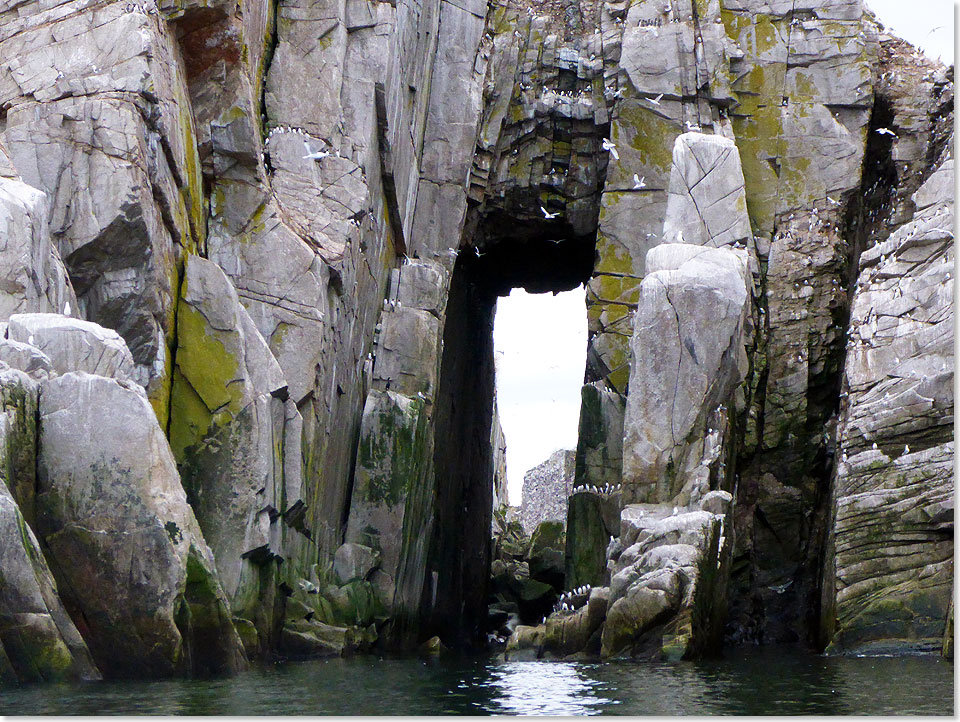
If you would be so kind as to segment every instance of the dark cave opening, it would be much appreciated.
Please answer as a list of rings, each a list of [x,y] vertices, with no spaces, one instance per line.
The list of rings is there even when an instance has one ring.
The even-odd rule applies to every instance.
[[[436,484],[435,514],[424,593],[429,617],[421,623],[424,638],[437,634],[447,646],[463,649],[483,647],[485,641],[493,496],[494,454],[491,441],[495,379],[493,331],[497,299],[519,286],[532,293],[569,291],[590,279],[594,265],[596,236],[575,235],[569,225],[556,219],[524,224],[493,213],[474,236],[479,243],[461,249],[451,279],[438,390],[435,403],[435,429],[434,464]]]

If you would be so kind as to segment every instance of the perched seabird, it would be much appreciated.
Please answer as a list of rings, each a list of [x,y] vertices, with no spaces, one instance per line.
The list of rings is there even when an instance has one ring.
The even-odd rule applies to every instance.
[[[619,155],[616,149],[616,145],[608,138],[602,138],[602,148],[607,151],[612,155],[615,160],[619,160]]]
[[[68,300],[65,304],[63,315],[69,316],[71,311],[71,310],[69,302]]]

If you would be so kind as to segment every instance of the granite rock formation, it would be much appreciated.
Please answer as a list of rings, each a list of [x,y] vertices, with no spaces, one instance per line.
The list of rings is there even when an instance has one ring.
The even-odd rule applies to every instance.
[[[567,508],[567,500],[573,490],[575,455],[575,451],[559,449],[551,454],[544,462],[526,471],[523,478],[522,499],[520,513],[524,530],[531,535],[540,523],[549,520],[565,523],[568,515]]]
[[[952,650],[953,460],[953,73],[886,31],[861,0],[525,0],[397,2],[24,0],[0,7],[0,466],[6,491],[0,575],[23,593],[0,592],[0,680],[230,672],[252,656],[342,654],[372,646],[411,650],[436,636],[448,647],[481,647],[486,641],[497,476],[503,480],[503,439],[496,413],[492,327],[496,299],[516,286],[540,293],[586,286],[589,334],[560,599],[541,589],[547,617],[520,619],[506,653],[698,656],[724,643],[798,643],[838,652]],[[519,575],[530,549],[509,558]]]

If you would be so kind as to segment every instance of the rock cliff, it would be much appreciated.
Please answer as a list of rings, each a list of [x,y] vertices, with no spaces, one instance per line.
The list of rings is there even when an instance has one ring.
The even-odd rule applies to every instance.
[[[506,653],[697,656],[726,644],[799,642],[835,652],[952,650],[953,530],[953,73],[887,32],[861,0],[396,0],[130,0],[17,0],[0,6],[0,527],[0,680],[224,673],[260,656],[338,654],[374,645],[409,650],[436,635],[449,647],[482,647],[488,627],[493,509],[503,493],[503,439],[496,414],[492,326],[496,299],[518,285],[536,293],[586,286],[589,333],[565,558],[567,590],[546,619],[521,619]]]

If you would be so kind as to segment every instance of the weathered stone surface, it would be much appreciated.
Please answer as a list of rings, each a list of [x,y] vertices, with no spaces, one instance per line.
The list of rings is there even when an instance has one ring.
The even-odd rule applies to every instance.
[[[203,197],[193,121],[178,52],[171,28],[141,6],[110,5],[95,9],[71,3],[37,7],[6,25],[0,41],[0,54],[15,59],[0,76],[0,101],[9,111],[2,141],[23,181],[45,192],[50,200],[49,228],[68,269],[86,318],[118,331],[127,342],[137,364],[137,380],[146,387],[159,410],[166,406],[169,343],[172,328],[177,254],[201,244],[204,227]]]
[[[607,614],[609,590],[604,587],[597,587],[590,591],[587,602],[573,613],[565,614],[552,614],[546,621],[542,644],[543,651],[547,654],[562,657],[579,653],[596,654],[599,650],[599,633]]]
[[[448,646],[482,642],[490,508],[504,476],[489,341],[495,297],[515,286],[554,292],[586,282],[589,337],[576,480],[592,510],[596,542],[578,551],[611,571],[641,535],[640,526],[678,506],[735,515],[738,580],[734,640],[796,641],[812,626],[831,484],[842,450],[834,444],[849,302],[845,286],[862,249],[884,241],[950,183],[941,176],[912,200],[949,143],[953,74],[879,29],[862,2],[697,0],[487,6],[482,3],[238,2],[90,3],[25,0],[0,13],[0,236],[0,311],[73,314],[117,331],[133,354],[133,379],[146,388],[161,429],[169,430],[188,491],[213,550],[247,649],[259,653],[287,649],[350,649],[344,633],[311,628],[312,621],[343,629],[374,621],[411,649],[435,634]],[[631,342],[655,277],[706,263],[706,247],[658,243],[747,244],[737,263],[751,308],[734,343],[709,292],[690,298],[691,328],[661,303],[663,326],[647,329],[647,356],[631,364]],[[839,435],[851,459],[861,455],[861,433],[904,475],[884,438],[914,449],[942,495],[946,451],[928,408],[934,363],[910,371],[926,377],[901,430],[903,394],[875,400],[872,389],[849,389],[850,423]],[[341,586],[328,581],[338,548],[383,533],[385,567]],[[884,585],[903,557],[851,565],[844,541],[836,549],[845,576]],[[529,615],[553,593],[512,558],[509,573]],[[621,471],[636,476],[638,459],[662,492],[638,495],[630,478],[622,496],[669,504],[620,509]],[[38,351],[8,346],[0,355],[40,380],[50,376]],[[370,500],[370,479],[392,477],[404,474],[402,501]],[[667,656],[691,650],[682,612],[664,630]],[[877,261],[884,274],[899,274],[926,251],[903,246],[896,264]],[[27,464],[35,445],[17,431],[5,454]],[[5,416],[18,429],[30,408],[5,390]],[[31,475],[19,475],[12,491],[29,522]],[[924,545],[947,557],[948,532],[924,526]],[[204,265],[220,292],[196,298],[193,277]],[[382,427],[363,411],[400,409],[399,430]],[[587,626],[569,621],[557,649],[578,646]],[[899,322],[891,333],[901,360],[905,336],[930,330]],[[887,363],[850,354],[849,378]],[[633,609],[638,620],[658,608],[644,591]],[[664,572],[662,590],[671,602],[682,575]],[[926,640],[939,634],[922,612],[912,618]],[[917,290],[916,301],[931,313],[944,302]],[[639,447],[636,404],[650,404]],[[938,615],[945,571],[932,573]],[[901,488],[877,469],[879,489]],[[375,609],[378,598],[392,603],[392,619]],[[0,653],[0,677],[11,677],[9,659]],[[849,605],[837,617],[850,631]]]
[[[39,399],[39,385],[23,371],[0,366],[0,475],[19,510],[29,525],[35,526],[35,501],[37,474],[37,419]]]
[[[402,552],[409,544],[417,544],[422,529],[412,527],[407,515],[422,496],[426,480],[424,474],[422,447],[426,442],[425,431],[429,416],[425,403],[419,399],[406,397],[391,391],[383,392],[374,391],[369,395],[360,436],[357,468],[354,479],[353,494],[346,534],[347,541],[371,548],[382,556],[381,569],[396,582],[399,573]],[[383,600],[388,605],[393,601]]]
[[[47,200],[44,193],[15,179],[0,177],[0,236],[3,244],[0,248],[0,319],[6,319],[14,313],[35,312],[67,312],[68,308],[77,309],[77,301],[56,247],[50,240],[47,218]]]
[[[363,580],[368,578],[373,570],[379,566],[379,554],[369,547],[353,543],[348,543],[341,546],[337,551],[334,557],[334,571],[342,583],[346,583],[355,579]]]
[[[600,381],[582,386],[574,485],[580,487],[591,485],[596,487],[615,486],[620,485],[622,470],[623,420],[624,398],[615,392],[603,389]]]
[[[32,378],[37,379],[46,378],[57,373],[49,357],[38,348],[29,344],[2,338],[0,338],[0,361],[10,367],[22,371]]]
[[[948,157],[913,196],[917,212],[911,221],[861,255],[861,270],[851,312],[851,329],[844,375],[845,402],[840,420],[833,531],[834,568],[827,570],[835,595],[835,627],[831,649],[838,652],[941,651],[953,592],[954,336],[954,203],[952,187],[954,160]]]
[[[586,584],[598,586],[604,583],[606,568],[605,551],[611,532],[605,525],[601,508],[602,500],[597,494],[581,492],[572,495],[569,499],[565,555],[566,587],[571,588]]]
[[[87,642],[100,669],[109,676],[161,676],[179,673],[233,672],[245,665],[240,640],[231,622],[230,607],[218,580],[215,564],[181,486],[172,455],[142,388],[129,383],[83,373],[69,373],[43,383],[39,413],[40,435],[38,463],[37,532],[55,563],[53,570],[66,606],[85,619]]]
[[[525,531],[531,535],[539,524],[548,520],[566,522],[567,514],[567,501],[573,487],[575,451],[561,449],[552,453],[548,459],[524,474],[522,491],[521,518]]]
[[[20,683],[74,679],[99,679],[100,675],[83,640],[59,598],[55,581],[45,561],[38,542],[4,483],[0,480],[0,648],[10,663]]]
[[[673,243],[650,251],[648,265],[658,269],[644,279],[634,327],[630,390],[626,405],[623,475],[625,500],[668,503],[682,494],[691,499],[710,490],[709,480],[696,479],[696,487],[686,486],[700,465],[712,455],[713,415],[732,400],[734,392],[745,376],[747,361],[744,349],[750,308],[745,251],[684,249],[681,254]]]
[[[705,135],[701,133],[685,133],[678,137],[674,145],[668,197],[663,233],[664,242],[717,247],[732,245],[749,246],[752,238],[742,171],[737,147],[733,140],[719,135]],[[647,273],[652,272],[648,264]]]
[[[718,648],[726,610],[726,582],[729,575],[729,545],[724,534],[725,517],[704,511],[680,512],[674,507],[672,515],[664,509],[650,509],[651,513],[640,514],[644,509],[629,506],[624,513],[624,523],[636,530],[636,536],[621,534],[621,543],[626,547],[614,561],[606,620],[603,627],[601,652],[604,657],[627,656],[679,658],[693,656]]]
[[[284,557],[283,534],[295,534],[284,526],[280,515],[300,501],[300,467],[284,464],[284,449],[296,424],[296,408],[285,400],[287,385],[278,363],[241,304],[228,278],[215,263],[192,256],[186,266],[178,311],[176,364],[171,395],[170,440],[186,493],[217,562],[221,582],[236,615],[257,620],[258,631],[262,637],[273,627],[271,598],[261,601],[262,589],[275,572],[265,566]],[[287,458],[297,462],[297,438]]]
[[[48,357],[57,373],[82,372],[123,380],[133,380],[135,373],[134,360],[124,340],[114,331],[91,322],[68,317],[55,313],[32,313],[28,314],[16,314],[10,317],[7,331],[9,339],[36,347]]]

